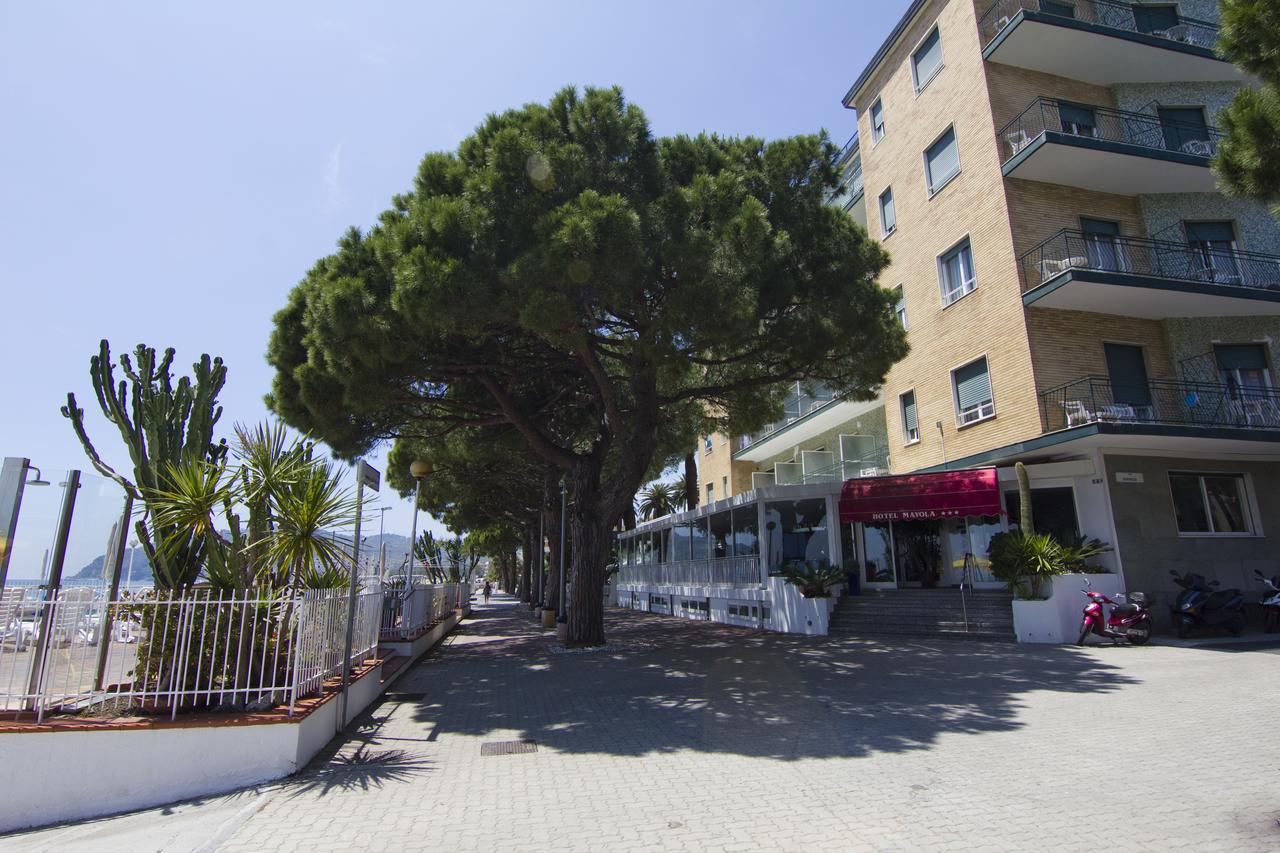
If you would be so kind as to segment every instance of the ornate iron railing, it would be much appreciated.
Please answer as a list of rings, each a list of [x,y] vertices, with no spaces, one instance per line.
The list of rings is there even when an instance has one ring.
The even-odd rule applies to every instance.
[[[1280,430],[1280,394],[1272,389],[1228,389],[1217,383],[1199,383],[1153,379],[1144,384],[1116,387],[1107,376],[1090,375],[1039,394],[1046,432],[1050,432],[1093,423],[1116,423],[1238,428]]]
[[[1023,293],[1027,292],[1068,271],[1081,270],[1115,273],[1258,290],[1280,291],[1280,256],[1270,255],[1202,244],[1192,245],[1128,237],[1097,235],[1064,228],[1021,257],[1019,263]]]
[[[1133,4],[1111,0],[1060,0],[1048,5],[1038,0],[997,0],[979,19],[981,42],[985,48],[1009,24],[1017,13],[1024,10],[1049,16],[1075,20],[1121,32],[1140,33],[1177,43],[1212,49],[1217,40],[1219,28],[1215,24],[1179,15],[1175,23],[1167,27],[1154,28],[1151,13],[1139,7],[1136,13]],[[1070,15],[1057,14],[1054,9],[1065,11],[1068,6],[1072,10]]]
[[[1176,152],[1204,158],[1206,162],[1216,153],[1224,134],[1216,128],[1162,119],[1158,116],[1084,104],[1077,104],[1041,97],[1036,99],[1021,113],[1001,129],[998,134],[1002,163],[1009,161],[1047,131],[1081,138],[1114,142],[1152,150]]]

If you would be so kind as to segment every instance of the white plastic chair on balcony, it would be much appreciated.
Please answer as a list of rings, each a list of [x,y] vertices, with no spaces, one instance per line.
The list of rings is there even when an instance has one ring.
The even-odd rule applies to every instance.
[[[1097,416],[1080,400],[1066,400],[1062,404],[1067,421],[1068,428],[1078,425],[1091,423],[1097,420]]]
[[[1011,150],[1011,156],[1017,154],[1031,143],[1031,138],[1025,130],[1019,130],[1005,134],[1005,139]]]
[[[1214,155],[1215,151],[1215,147],[1212,141],[1208,140],[1188,140],[1181,145],[1181,151],[1188,154],[1205,157],[1210,157]]]
[[[1077,268],[1086,268],[1090,266],[1089,259],[1083,256],[1072,256],[1067,258],[1057,259],[1043,259],[1040,263],[1041,280],[1046,281],[1070,269]]]

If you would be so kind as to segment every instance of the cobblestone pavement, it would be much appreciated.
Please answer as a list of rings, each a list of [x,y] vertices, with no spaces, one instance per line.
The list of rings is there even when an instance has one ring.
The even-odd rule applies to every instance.
[[[237,795],[9,838],[12,849],[366,850],[1099,850],[1280,850],[1280,738],[1276,737],[1280,651],[1258,647],[1228,650],[1146,647],[1055,648],[957,642],[884,642],[782,636],[624,611],[609,612],[610,651],[560,654],[527,612],[501,597],[475,613],[443,647],[403,676],[351,732],[294,779]],[[535,753],[485,755],[485,743],[536,741]]]

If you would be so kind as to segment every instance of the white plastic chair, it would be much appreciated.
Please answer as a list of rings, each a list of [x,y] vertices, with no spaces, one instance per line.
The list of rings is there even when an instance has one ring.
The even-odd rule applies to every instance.
[[[26,588],[7,588],[0,591],[0,639],[6,640],[13,636],[17,650],[22,650],[24,643],[22,624],[20,619],[22,607],[26,593]]]

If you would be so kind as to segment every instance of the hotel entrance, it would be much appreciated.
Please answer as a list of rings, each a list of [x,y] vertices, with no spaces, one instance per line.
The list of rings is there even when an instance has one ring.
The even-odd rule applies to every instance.
[[[847,481],[841,495],[841,523],[848,526],[841,537],[854,553],[861,587],[870,589],[953,587],[965,582],[980,588],[1003,586],[989,575],[986,553],[992,536],[1004,530],[995,468]]]

